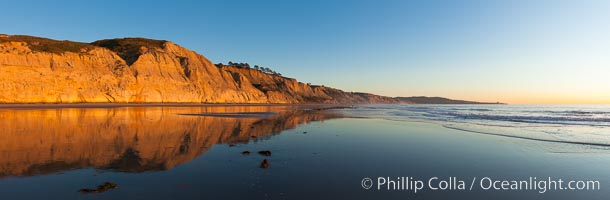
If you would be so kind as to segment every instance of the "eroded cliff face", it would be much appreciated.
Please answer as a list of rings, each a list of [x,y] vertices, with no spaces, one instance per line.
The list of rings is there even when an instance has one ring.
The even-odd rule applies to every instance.
[[[0,110],[0,127],[3,131],[0,138],[0,178],[11,176],[29,176],[90,167],[103,170],[130,172],[139,172],[171,169],[176,166],[194,159],[203,154],[214,145],[223,144],[246,143],[253,140],[260,140],[288,129],[296,128],[299,124],[336,118],[342,115],[328,111],[302,110],[287,107],[267,106],[245,106],[215,107],[134,107],[112,108],[70,108],[35,110]],[[182,114],[215,113],[232,112],[272,112],[276,114],[263,118],[239,118],[180,115]]]
[[[217,67],[205,57],[192,51],[167,41],[134,38],[103,40],[89,44],[52,40],[27,36],[27,41],[20,36],[0,35],[0,101],[4,103],[78,103],[82,102],[160,103],[166,102],[187,103],[398,103],[396,99],[364,93],[350,93],[335,89],[321,86],[313,86],[299,82],[294,79],[264,73],[256,70],[231,67]],[[70,45],[67,51],[63,45]]]

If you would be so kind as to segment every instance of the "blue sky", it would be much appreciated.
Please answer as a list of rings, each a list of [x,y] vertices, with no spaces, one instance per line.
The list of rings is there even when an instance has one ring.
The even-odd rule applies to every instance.
[[[610,1],[593,0],[577,1],[546,0],[528,1],[495,1],[491,0],[471,1],[433,0],[423,1],[326,1],[115,1],[4,1],[0,15],[0,33],[25,34],[60,39],[88,42],[106,38],[129,37],[144,37],[169,40],[198,52],[215,62],[237,61],[269,67],[287,76],[307,82],[335,87],[349,91],[362,91],[391,96],[441,96],[462,99],[516,103],[610,103]]]

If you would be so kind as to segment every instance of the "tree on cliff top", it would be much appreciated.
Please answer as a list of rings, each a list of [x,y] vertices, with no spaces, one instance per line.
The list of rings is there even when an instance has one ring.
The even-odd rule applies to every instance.
[[[248,63],[239,63],[231,61],[229,61],[227,65],[225,65],[221,63],[216,64],[217,67],[232,66],[230,67],[242,68],[251,69],[250,64]],[[277,75],[281,76],[282,74],[275,71],[267,67],[262,67],[258,65],[254,65],[253,69],[268,74]]]

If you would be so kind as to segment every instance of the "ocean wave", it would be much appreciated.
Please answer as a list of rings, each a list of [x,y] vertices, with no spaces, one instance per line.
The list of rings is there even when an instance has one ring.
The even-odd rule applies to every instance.
[[[489,121],[531,123],[536,123],[572,125],[610,126],[610,111],[580,110],[546,110],[538,108],[518,107],[500,107],[495,109],[489,108],[473,108],[438,106],[439,107],[429,106],[406,106],[399,109],[403,113],[392,113],[396,115],[413,116],[416,114],[419,116],[428,118],[432,120],[450,121],[455,120],[484,120]]]
[[[534,111],[537,112],[545,113],[560,114],[567,114],[584,115],[610,115],[610,112],[600,111],[588,111],[574,110],[558,111],[544,110],[542,111]]]
[[[535,141],[549,142],[566,144],[589,145],[593,146],[610,147],[610,143],[605,143],[602,141],[590,141],[568,140],[550,139],[539,137],[531,136],[517,135],[502,133],[498,133],[489,131],[485,131],[475,130],[464,128],[446,125],[443,126],[443,127],[455,130],[457,130],[475,133],[498,136],[514,138],[530,140]]]
[[[604,118],[582,117],[574,117],[552,116],[516,116],[494,115],[477,114],[461,113],[448,113],[448,115],[463,119],[491,120],[500,121],[520,122],[531,123],[548,123],[552,124],[556,123],[567,124],[574,124],[572,122],[581,122],[577,124],[581,124],[589,122],[595,122],[589,125],[605,125],[603,124],[598,124],[601,122],[610,122],[610,118]]]
[[[490,109],[478,108],[452,108],[449,110],[464,111],[474,111],[487,112],[494,111]]]

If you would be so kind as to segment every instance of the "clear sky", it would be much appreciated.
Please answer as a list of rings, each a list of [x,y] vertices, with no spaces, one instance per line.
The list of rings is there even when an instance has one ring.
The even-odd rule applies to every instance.
[[[82,1],[4,1],[0,14],[0,33],[29,35],[86,42],[107,38],[128,37],[144,37],[169,40],[203,54],[215,63],[233,61],[267,66],[287,76],[296,78],[303,82],[326,85],[349,91],[360,91],[392,96],[440,96],[460,99],[514,103],[610,103],[610,1],[600,0],[517,0],[497,1],[491,0],[469,1],[439,0],[403,1],[314,0],[292,1],[152,1]]]

